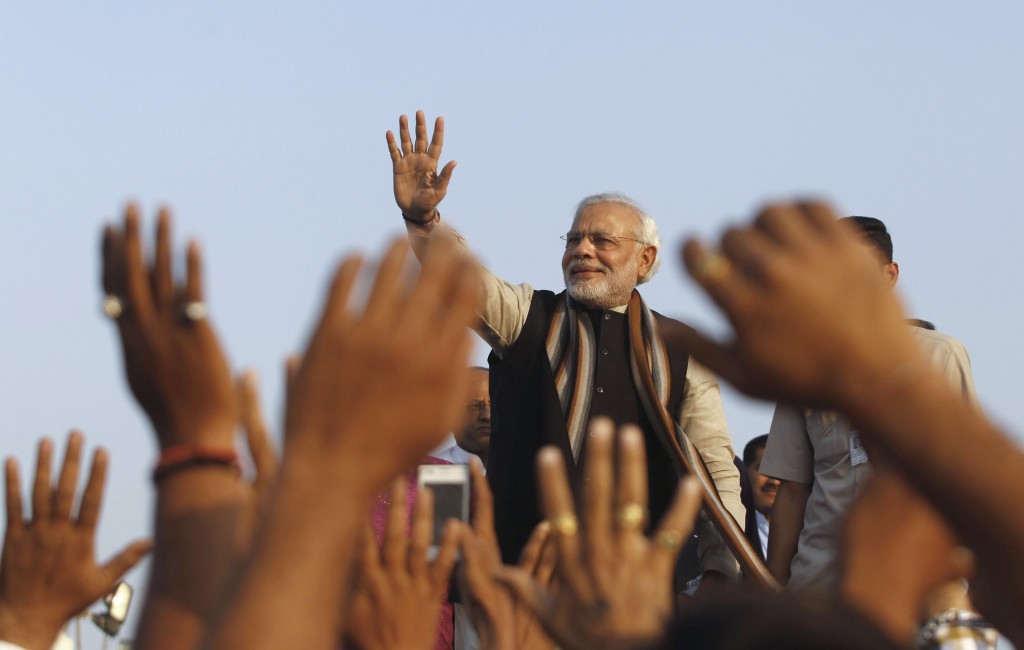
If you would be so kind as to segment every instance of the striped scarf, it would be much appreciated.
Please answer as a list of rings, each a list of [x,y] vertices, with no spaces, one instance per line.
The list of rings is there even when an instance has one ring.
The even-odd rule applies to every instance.
[[[574,459],[578,461],[589,417],[596,356],[596,340],[592,324],[585,310],[566,293],[564,300],[560,302],[550,323],[546,340],[546,350],[555,381]],[[657,326],[653,313],[635,291],[630,303],[639,304],[642,311],[642,329],[645,353],[660,401],[667,407],[670,390],[670,381],[668,357],[663,343],[657,332]],[[636,384],[637,369],[631,354],[631,366]]]

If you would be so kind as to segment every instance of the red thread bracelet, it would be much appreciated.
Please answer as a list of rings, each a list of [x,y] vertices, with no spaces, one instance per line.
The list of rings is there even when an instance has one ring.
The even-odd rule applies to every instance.
[[[200,445],[178,445],[163,449],[152,474],[153,481],[158,482],[170,474],[190,467],[214,465],[232,469],[237,473],[241,471],[238,454],[233,448],[211,447]]]

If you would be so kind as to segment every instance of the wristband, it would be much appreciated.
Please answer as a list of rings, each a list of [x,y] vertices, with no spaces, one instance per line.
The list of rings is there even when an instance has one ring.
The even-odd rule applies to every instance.
[[[981,649],[990,650],[996,647],[998,640],[998,634],[994,628],[977,614],[967,611],[953,608],[933,616],[920,631],[917,640],[917,648],[924,650],[974,650]]]
[[[164,449],[161,454],[152,474],[153,483],[159,483],[162,479],[171,474],[188,468],[213,465],[231,469],[237,473],[241,473],[238,455],[234,448],[210,447],[199,445],[178,445]]]
[[[432,212],[430,218],[423,220],[418,220],[408,217],[403,211],[402,218],[407,222],[419,226],[426,226],[436,222],[440,219],[439,211],[435,209]]]

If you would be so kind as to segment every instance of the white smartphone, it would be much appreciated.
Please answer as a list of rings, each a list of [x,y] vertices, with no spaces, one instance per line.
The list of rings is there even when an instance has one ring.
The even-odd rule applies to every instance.
[[[420,491],[427,487],[434,493],[433,537],[429,551],[429,560],[436,558],[445,524],[449,519],[469,521],[470,477],[468,465],[419,465],[417,475],[417,484]]]

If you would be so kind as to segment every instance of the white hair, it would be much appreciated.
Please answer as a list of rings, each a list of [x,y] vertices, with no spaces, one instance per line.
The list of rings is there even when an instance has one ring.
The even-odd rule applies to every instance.
[[[661,240],[655,221],[647,213],[640,204],[622,192],[607,192],[590,195],[581,200],[577,206],[574,216],[574,221],[585,208],[595,205],[610,203],[622,205],[631,209],[637,213],[640,221],[640,226],[638,234],[639,243],[643,246],[650,246],[655,248],[655,259],[651,267],[646,274],[638,279],[637,284],[647,283],[656,273],[659,269],[661,264],[660,252]]]

